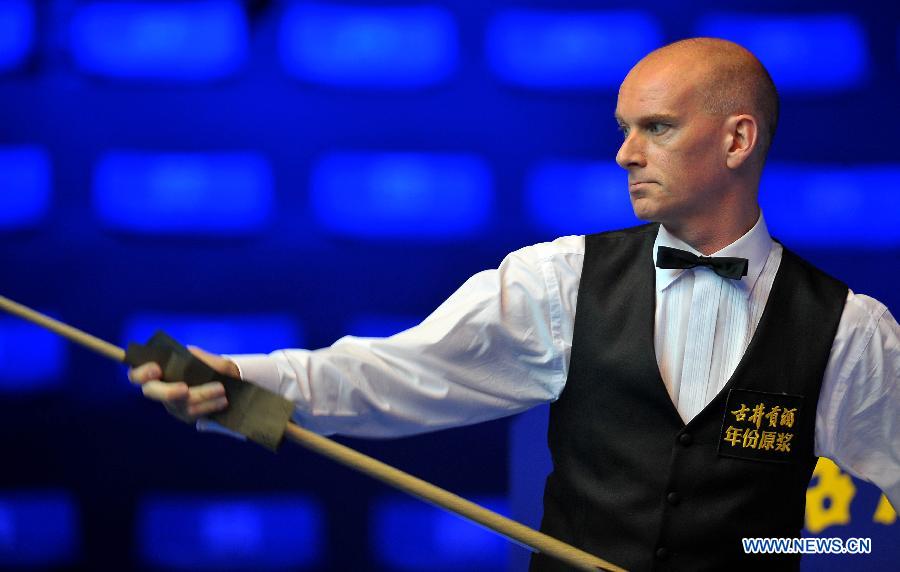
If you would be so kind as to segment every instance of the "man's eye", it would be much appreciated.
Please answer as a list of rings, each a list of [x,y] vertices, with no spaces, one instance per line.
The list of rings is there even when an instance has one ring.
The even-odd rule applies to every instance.
[[[624,125],[619,124],[618,129],[624,138],[627,138],[629,132],[628,128]]]
[[[663,123],[650,123],[647,129],[650,134],[655,135],[659,135],[666,132],[668,130],[669,126]]]

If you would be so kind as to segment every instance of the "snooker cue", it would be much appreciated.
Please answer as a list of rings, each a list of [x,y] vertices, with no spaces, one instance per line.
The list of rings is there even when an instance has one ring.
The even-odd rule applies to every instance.
[[[459,496],[325,437],[304,429],[292,422],[287,422],[286,435],[295,443],[429,503],[480,525],[533,551],[554,557],[580,570],[607,570],[611,572],[625,572],[622,568],[465,499]],[[51,331],[75,343],[115,361],[124,363],[125,353],[123,349],[103,340],[4,297],[0,295],[0,309]]]

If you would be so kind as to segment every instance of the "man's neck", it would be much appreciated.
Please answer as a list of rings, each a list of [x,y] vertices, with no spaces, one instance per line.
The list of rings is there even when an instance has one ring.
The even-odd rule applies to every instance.
[[[712,220],[707,216],[703,221],[678,224],[663,223],[667,231],[701,253],[707,256],[719,251],[738,240],[753,228],[759,219],[760,215],[760,210],[758,206],[738,216],[729,217],[725,215]]]

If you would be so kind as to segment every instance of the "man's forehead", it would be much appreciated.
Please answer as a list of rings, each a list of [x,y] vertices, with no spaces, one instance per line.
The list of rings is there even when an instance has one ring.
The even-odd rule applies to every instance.
[[[692,69],[683,65],[676,61],[642,61],[631,70],[621,85],[619,91],[615,115],[619,120],[633,115],[672,115],[692,104],[697,88],[696,67]]]

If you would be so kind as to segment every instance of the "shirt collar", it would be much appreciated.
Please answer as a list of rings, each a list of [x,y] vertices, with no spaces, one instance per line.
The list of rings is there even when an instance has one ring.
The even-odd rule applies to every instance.
[[[739,280],[726,280],[741,289],[745,296],[749,296],[767,260],[774,243],[768,231],[762,212],[757,222],[750,230],[737,240],[709,256],[739,257],[748,259],[748,274]],[[664,226],[660,225],[653,249],[652,255],[655,266],[658,245],[681,249],[700,256],[700,252],[670,233]],[[686,271],[682,269],[663,269],[655,268],[657,290],[661,292],[677,280]]]

